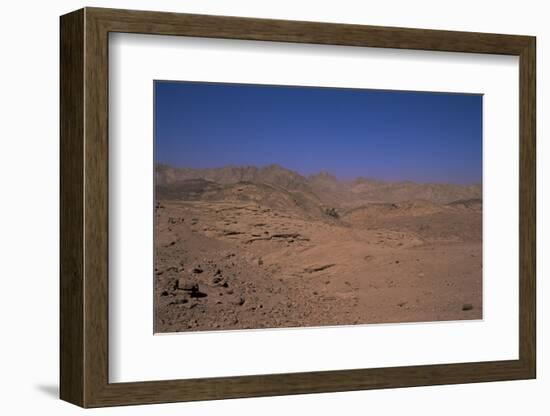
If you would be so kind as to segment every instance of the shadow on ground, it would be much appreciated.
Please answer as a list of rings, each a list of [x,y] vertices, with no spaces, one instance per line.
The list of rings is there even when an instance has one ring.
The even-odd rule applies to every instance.
[[[59,389],[58,385],[56,385],[50,384],[52,385],[44,384],[40,384],[35,386],[36,390],[40,391],[42,393],[50,397],[55,399],[59,398]]]

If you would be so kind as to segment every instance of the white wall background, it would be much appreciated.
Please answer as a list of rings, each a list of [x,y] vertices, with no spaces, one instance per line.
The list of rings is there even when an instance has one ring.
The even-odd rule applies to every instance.
[[[0,183],[3,198],[0,207],[0,315],[2,341],[0,345],[0,408],[4,414],[25,414],[35,410],[45,414],[66,415],[84,412],[57,399],[58,379],[58,91],[59,84],[58,16],[83,6],[96,6],[303,20],[537,35],[538,39],[538,210],[539,376],[537,380],[345,393],[146,406],[87,411],[88,414],[134,414],[253,415],[314,413],[319,414],[398,414],[417,415],[547,414],[550,404],[547,396],[550,385],[550,362],[544,354],[549,331],[543,331],[547,309],[543,303],[550,300],[544,277],[548,263],[543,257],[545,244],[550,236],[550,227],[541,214],[549,209],[548,193],[543,190],[550,171],[542,165],[550,162],[550,145],[546,144],[543,128],[546,102],[550,97],[545,64],[550,52],[550,29],[545,2],[531,0],[517,1],[407,1],[363,2],[348,0],[331,1],[279,0],[275,1],[233,0],[224,2],[213,0],[159,0],[83,1],[54,0],[46,2],[20,0],[3,4],[0,20],[2,59],[0,66],[0,135],[2,146],[0,153]]]

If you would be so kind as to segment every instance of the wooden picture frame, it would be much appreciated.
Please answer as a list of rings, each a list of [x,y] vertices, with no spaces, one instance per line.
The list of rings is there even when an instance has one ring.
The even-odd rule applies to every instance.
[[[86,8],[62,16],[60,21],[61,39],[61,79],[60,104],[61,155],[60,338],[60,395],[62,399],[83,407],[93,407],[328,392],[536,378],[535,278],[536,250],[535,105],[535,37],[524,36],[336,24],[92,8]],[[520,169],[519,360],[514,360],[297,373],[122,383],[110,383],[108,376],[108,66],[108,33],[115,32],[355,46],[510,55],[519,56]]]

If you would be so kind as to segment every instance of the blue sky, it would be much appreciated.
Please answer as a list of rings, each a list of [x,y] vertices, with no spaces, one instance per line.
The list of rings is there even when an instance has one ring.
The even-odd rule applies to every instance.
[[[230,165],[254,165],[259,167],[275,163],[305,175],[328,171],[344,181],[361,176],[391,181],[404,180],[440,183],[480,183],[482,175],[482,95],[306,87],[293,87],[235,84],[155,81],[155,158],[157,162],[179,167],[203,168]]]

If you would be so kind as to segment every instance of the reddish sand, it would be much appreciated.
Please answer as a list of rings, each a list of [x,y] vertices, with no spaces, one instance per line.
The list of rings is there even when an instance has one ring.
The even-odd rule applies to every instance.
[[[155,242],[155,332],[163,332],[410,322],[475,319],[482,318],[482,276],[481,201],[473,200],[450,203],[438,203],[419,200],[394,203],[366,203],[350,208],[331,211],[325,208],[313,209],[310,199],[263,189],[262,185],[245,183],[224,186],[213,191],[165,195],[157,191]]]

